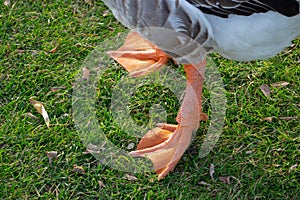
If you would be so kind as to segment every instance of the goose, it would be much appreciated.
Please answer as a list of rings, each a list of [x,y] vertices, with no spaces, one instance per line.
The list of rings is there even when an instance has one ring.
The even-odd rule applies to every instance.
[[[198,129],[200,121],[209,119],[202,111],[202,88],[204,83],[205,63],[206,54],[203,50],[210,52],[216,52],[229,59],[240,61],[246,61],[269,58],[277,54],[290,45],[292,40],[300,35],[300,15],[299,0],[102,0],[115,16],[123,25],[132,30],[128,35],[123,46],[115,51],[108,52],[110,56],[120,64],[134,77],[144,76],[162,68],[171,57],[177,63],[183,65],[186,74],[187,84],[184,98],[176,119],[178,125],[166,124],[160,124],[155,128],[146,133],[137,146],[137,150],[130,152],[132,156],[149,158],[152,162],[159,180],[165,177],[176,165],[190,144],[192,133]]]

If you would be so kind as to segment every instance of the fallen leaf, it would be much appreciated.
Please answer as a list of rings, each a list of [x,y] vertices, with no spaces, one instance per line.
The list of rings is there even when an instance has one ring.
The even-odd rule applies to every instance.
[[[51,50],[50,49],[50,53],[56,53],[59,45],[58,45]]]
[[[60,86],[56,87],[52,87],[51,89],[51,92],[57,92],[57,91],[67,88],[64,86]]]
[[[25,113],[20,116],[30,117],[28,118],[39,120],[39,118],[31,113],[29,112],[27,113]]]
[[[127,174],[126,174],[124,178],[127,180],[131,181],[135,181],[138,180],[137,177]]]
[[[22,54],[26,52],[26,50],[23,50],[17,49],[18,54]]]
[[[93,6],[93,0],[85,0],[85,2],[91,6]]]
[[[0,145],[0,149],[4,148],[8,145],[5,143],[1,144]]]
[[[108,10],[106,10],[104,11],[102,16],[104,17],[109,15],[110,11]]]
[[[289,173],[295,170],[298,166],[298,164],[294,164],[296,165],[292,165],[289,169]]]
[[[67,113],[64,113],[64,114],[60,116],[64,118],[66,117],[68,117],[71,116]]]
[[[52,165],[52,159],[55,158],[56,159],[58,154],[57,151],[50,151],[45,153],[47,153],[47,156],[49,160],[50,165]]]
[[[73,10],[73,14],[74,16],[77,12],[77,9],[74,5]]]
[[[96,37],[100,35],[96,34],[84,34],[84,33],[81,35],[88,37]],[[76,44],[80,44],[78,45],[83,46],[79,43]]]
[[[82,71],[82,75],[83,73],[82,78],[82,79],[87,80],[88,82],[90,74],[90,70],[88,70],[88,69],[84,67]]]
[[[293,117],[279,117],[279,120],[289,121],[297,119],[297,116]]]
[[[249,150],[245,152],[247,155],[252,154],[254,152],[251,150]]]
[[[134,143],[130,143],[127,147],[128,150],[130,150],[134,148],[135,144]]]
[[[214,164],[210,164],[210,169],[209,173],[211,178],[214,179],[213,174],[214,176],[215,171],[215,169],[214,171],[215,167]]]
[[[275,83],[271,84],[272,87],[284,87],[288,85],[289,85],[289,83],[284,81],[282,81]]]
[[[4,6],[10,6],[11,2],[10,4],[10,0],[5,0],[4,2]]]
[[[271,91],[268,85],[264,84],[260,86],[261,91],[263,92],[264,96],[269,97],[271,93]]]
[[[272,117],[266,117],[261,120],[265,121],[272,122],[274,118],[277,118],[274,116],[270,116]]]
[[[209,186],[211,185],[203,181],[202,181],[198,183],[201,185]]]
[[[73,168],[73,172],[75,172],[81,174],[85,174],[85,172],[84,168],[80,166],[74,165]]]
[[[48,114],[44,107],[42,103],[33,99],[33,97],[30,97],[30,102],[38,112],[39,113],[43,116],[45,122],[48,128],[50,127],[50,122]]]
[[[99,183],[100,188],[106,188],[106,186],[102,181],[98,180],[98,185]]]
[[[32,50],[31,53],[32,56],[34,56],[38,54],[39,52],[36,50]]]
[[[230,184],[230,176],[225,176],[227,177],[219,177],[219,180],[226,184]]]
[[[108,26],[108,30],[113,31],[116,29],[110,26]]]

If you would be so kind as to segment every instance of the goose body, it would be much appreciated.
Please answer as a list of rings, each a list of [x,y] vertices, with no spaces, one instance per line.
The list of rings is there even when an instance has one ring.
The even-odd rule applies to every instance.
[[[226,58],[243,61],[268,58],[277,54],[291,44],[289,43],[300,34],[300,14],[299,1],[295,0],[263,0],[259,1],[253,0],[129,0],[125,1],[115,0],[104,0],[105,4],[112,10],[117,19],[130,29],[150,27],[160,27],[169,29],[183,33],[199,42],[204,47],[220,53]],[[159,44],[155,42],[158,38],[147,38],[160,47],[168,46],[172,42],[172,38],[159,39]],[[146,37],[147,33],[141,34]],[[165,44],[161,42],[165,40]]]
[[[134,31],[130,32],[123,46],[116,51],[110,52],[111,57],[121,64],[132,76],[139,76],[148,74],[160,69],[166,63],[168,58],[172,58],[179,63],[184,64],[187,80],[187,86],[185,95],[176,119],[179,125],[162,124],[147,133],[138,144],[136,151],[130,152],[132,156],[149,158],[153,164],[159,179],[163,178],[174,168],[189,145],[192,133],[198,129],[199,121],[209,119],[202,111],[202,89],[204,81],[205,61],[206,52],[212,51],[217,52],[227,58],[242,61],[268,58],[274,56],[290,44],[293,39],[300,35],[300,17],[299,0],[102,0],[111,9],[115,17],[126,26]]]

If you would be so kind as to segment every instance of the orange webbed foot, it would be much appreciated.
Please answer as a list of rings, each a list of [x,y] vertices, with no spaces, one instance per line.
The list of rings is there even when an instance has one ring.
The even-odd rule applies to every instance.
[[[151,130],[144,136],[138,145],[137,150],[130,152],[130,155],[137,157],[144,157],[149,158],[152,162],[156,172],[159,180],[165,177],[169,172],[173,170],[182,156],[188,146],[190,142],[193,130],[186,130],[190,128],[186,127],[181,127],[178,125],[170,125],[166,124],[162,126],[164,127],[158,128],[158,127]]]
[[[129,72],[131,76],[136,77],[145,75],[149,74],[158,70],[168,62],[169,56],[152,43],[142,37],[136,32],[131,31],[128,35],[122,47],[115,51],[108,52],[109,55],[120,64]]]

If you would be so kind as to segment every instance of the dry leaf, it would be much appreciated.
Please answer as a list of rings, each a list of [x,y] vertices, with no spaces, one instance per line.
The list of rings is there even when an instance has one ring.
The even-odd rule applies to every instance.
[[[203,181],[202,181],[198,183],[201,185],[208,186],[209,186],[211,185]]]
[[[58,154],[57,151],[50,151],[45,153],[47,153],[47,156],[49,160],[50,165],[52,165],[52,159],[55,158],[56,159]]]
[[[228,177],[218,177],[220,178],[218,179],[226,184],[230,184],[230,176],[226,176]]]
[[[83,152],[83,155],[86,155],[92,153],[99,153],[99,150],[101,147],[100,148],[97,146],[90,143],[87,145],[87,148],[85,152]]]
[[[245,152],[247,155],[252,154],[252,152],[254,151],[250,150]]]
[[[210,169],[209,173],[211,178],[214,179],[213,174],[215,173],[215,169],[214,171],[215,168],[214,164],[210,164]]]
[[[104,17],[109,15],[110,11],[108,10],[106,10],[104,11],[102,16]]]
[[[4,6],[10,6],[11,2],[10,4],[10,0],[5,0],[4,2]]]
[[[279,120],[283,120],[288,121],[297,119],[297,115],[296,117],[279,117]]]
[[[125,177],[125,179],[130,181],[134,181],[138,180],[137,177],[130,175],[126,174],[128,175],[125,175],[124,179]]]
[[[26,50],[23,50],[17,49],[18,54],[22,54],[26,52]]]
[[[289,169],[289,174],[292,170],[293,172],[298,166],[298,164],[294,164],[296,165],[292,165]]]
[[[64,114],[60,116],[64,118],[66,117],[68,117],[71,116],[67,113],[64,113]]]
[[[81,174],[85,174],[85,172],[84,168],[80,166],[74,165],[73,168],[73,172],[75,172]]]
[[[4,148],[8,145],[5,143],[1,144],[0,145],[0,149]]]
[[[270,116],[272,117],[266,117],[261,120],[265,121],[272,122],[274,118],[277,118],[274,116]]]
[[[264,84],[260,86],[261,91],[263,92],[264,96],[269,97],[271,93],[271,91],[268,85]]]
[[[30,100],[30,102],[38,112],[39,113],[43,116],[45,122],[48,128],[50,127],[50,122],[48,114],[44,107],[42,103],[37,101],[32,98],[34,97],[31,97]]]
[[[130,150],[134,148],[135,144],[134,143],[130,143],[127,147],[128,150]]]
[[[31,53],[32,56],[34,56],[38,54],[39,52],[36,50],[32,50]]]
[[[98,180],[98,185],[99,183],[100,188],[106,188],[106,186],[102,181]]]
[[[56,152],[58,151],[49,151],[48,153],[47,151],[47,156],[53,158],[57,158],[58,153]]]
[[[93,0],[85,0],[85,2],[91,6],[93,6]]]
[[[289,85],[289,83],[284,81],[282,81],[275,83],[271,84],[272,87],[284,87],[288,85]]]
[[[65,89],[65,86],[60,86],[56,87],[52,87],[51,89],[51,92],[56,92],[60,90]]]
[[[90,74],[90,70],[88,70],[88,69],[84,67],[82,71],[83,75],[82,74],[82,79],[87,80],[88,82]]]
[[[50,53],[56,53],[58,48],[58,45],[51,50],[50,49]]]
[[[29,112],[24,114],[20,115],[22,116],[25,116],[30,118],[33,119],[39,120],[39,118],[31,113]]]

